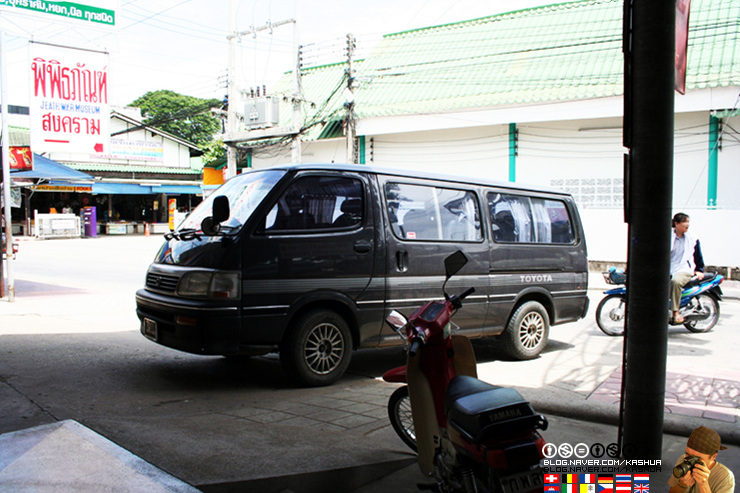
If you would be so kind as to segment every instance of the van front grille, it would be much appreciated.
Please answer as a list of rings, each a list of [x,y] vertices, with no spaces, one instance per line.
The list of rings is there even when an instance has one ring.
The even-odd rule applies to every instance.
[[[175,292],[180,278],[178,276],[155,273],[147,273],[146,284],[147,289],[165,292]]]

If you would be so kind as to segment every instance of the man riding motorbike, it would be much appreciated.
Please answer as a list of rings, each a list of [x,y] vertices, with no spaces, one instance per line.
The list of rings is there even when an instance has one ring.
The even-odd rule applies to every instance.
[[[672,220],[673,231],[671,244],[670,265],[671,278],[670,283],[670,296],[672,316],[672,323],[681,325],[684,321],[683,316],[678,312],[683,288],[695,275],[698,279],[704,279],[704,262],[700,246],[699,240],[688,232],[689,226],[689,216],[684,213],[677,213]]]

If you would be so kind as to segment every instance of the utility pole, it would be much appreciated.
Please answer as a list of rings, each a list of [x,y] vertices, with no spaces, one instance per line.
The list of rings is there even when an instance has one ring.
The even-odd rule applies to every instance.
[[[624,145],[630,149],[625,168],[625,184],[626,190],[625,219],[629,226],[627,293],[627,314],[624,342],[622,397],[620,413],[620,441],[624,458],[661,459],[662,445],[668,330],[668,310],[670,263],[670,229],[673,177],[674,101],[674,70],[676,2],[670,1],[649,1],[625,0],[624,19],[625,84]]]
[[[232,137],[236,132],[238,127],[237,116],[237,109],[239,97],[238,90],[236,83],[236,53],[238,37],[236,31],[236,0],[230,0],[229,37],[229,64],[227,78],[228,103],[227,114],[227,133]],[[227,161],[224,179],[228,179],[236,175],[237,169],[237,151],[236,144],[227,144]]]
[[[10,190],[11,186],[9,144],[8,117],[7,67],[5,48],[5,32],[0,29],[0,90],[2,121],[2,166],[4,214],[5,219],[4,226],[6,246],[7,270],[7,293],[9,302],[15,302],[15,290],[13,272],[13,262],[11,200]],[[5,283],[2,266],[2,257],[0,254],[0,287],[0,291],[4,290]]]
[[[294,24],[293,41],[296,48],[295,60],[296,64],[294,71],[293,86],[293,98],[292,102],[293,108],[292,119],[293,137],[291,143],[291,162],[295,164],[301,163],[302,159],[301,133],[302,119],[301,105],[302,101],[301,73],[302,67],[302,50],[300,44],[300,36],[298,19],[300,18],[300,0],[295,0],[294,5]]]
[[[346,70],[347,80],[347,86],[345,90],[345,106],[347,110],[345,129],[347,149],[347,156],[346,158],[348,163],[355,163],[355,141],[356,139],[354,105],[354,70],[353,63],[354,53],[356,46],[356,40],[351,33],[347,35],[347,56],[348,66]]]
[[[295,18],[276,22],[268,21],[264,26],[258,27],[252,26],[249,30],[236,32],[236,0],[230,0],[229,55],[228,84],[227,139],[227,169],[225,179],[235,175],[237,170],[237,141],[235,137],[238,131],[238,117],[237,112],[241,99],[239,90],[236,83],[236,72],[237,58],[236,53],[237,43],[240,38],[247,35],[255,35],[259,32],[267,30],[271,33],[275,27],[294,23],[294,43],[296,47],[296,68],[294,76],[293,111],[293,137],[291,147],[293,163],[299,163],[301,154],[300,129],[302,119],[300,106],[302,101],[300,78],[301,52],[299,44],[298,16],[299,10],[299,0],[295,0]]]

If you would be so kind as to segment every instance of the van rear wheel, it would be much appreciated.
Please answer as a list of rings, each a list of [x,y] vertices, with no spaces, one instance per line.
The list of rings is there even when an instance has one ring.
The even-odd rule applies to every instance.
[[[530,301],[521,305],[514,313],[510,319],[506,329],[502,335],[503,349],[512,357],[519,360],[529,360],[537,357],[547,344],[549,336],[549,316],[545,308],[539,303],[535,301]]]
[[[335,312],[328,310],[317,310],[308,313],[299,318],[293,326],[280,348],[280,356],[283,366],[292,377],[302,384],[308,386],[327,386],[337,381],[345,372],[350,362],[352,348],[350,331],[346,321]]]

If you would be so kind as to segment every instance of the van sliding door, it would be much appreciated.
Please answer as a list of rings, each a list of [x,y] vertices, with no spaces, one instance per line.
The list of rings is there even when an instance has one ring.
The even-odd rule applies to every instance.
[[[394,308],[408,316],[423,303],[434,299],[443,300],[444,258],[458,250],[462,250],[468,258],[468,263],[447,285],[446,290],[451,294],[459,293],[470,287],[475,287],[475,293],[466,300],[465,308],[453,319],[467,336],[478,336],[485,321],[487,306],[489,253],[482,230],[479,200],[474,189],[466,189],[459,185],[440,182],[430,182],[381,176],[381,192],[384,196],[387,246],[386,312]],[[390,329],[385,328],[381,339],[397,338]]]
[[[491,327],[493,334],[499,333],[506,324],[516,298],[524,293],[540,292],[554,301],[556,320],[551,320],[551,324],[558,323],[558,318],[572,318],[572,312],[582,309],[585,293],[587,265],[578,220],[569,209],[569,203],[564,197],[535,194],[527,195],[509,190],[487,192],[487,207],[491,221],[493,244],[490,253],[491,304],[487,326]]]

